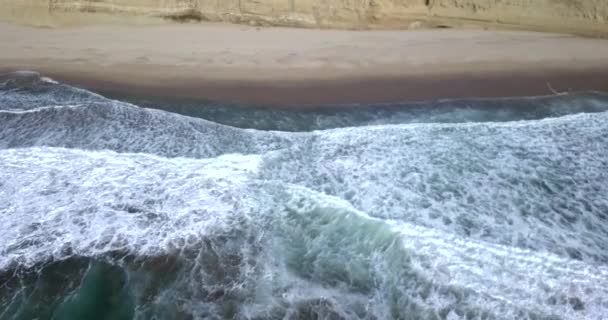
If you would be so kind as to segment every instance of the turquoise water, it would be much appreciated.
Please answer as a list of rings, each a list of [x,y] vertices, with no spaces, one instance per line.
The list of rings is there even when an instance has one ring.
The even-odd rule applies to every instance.
[[[29,74],[4,75],[0,89],[0,319],[559,319],[605,319],[608,314],[608,97],[598,92],[546,97],[444,101],[409,104],[275,108],[214,104],[210,102],[111,96],[116,100]]]

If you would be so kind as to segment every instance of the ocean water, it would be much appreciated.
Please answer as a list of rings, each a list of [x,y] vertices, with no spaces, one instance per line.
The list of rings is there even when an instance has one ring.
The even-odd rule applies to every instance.
[[[28,73],[4,75],[0,82],[0,319],[532,319],[608,319],[608,96],[594,92],[546,97],[444,101],[410,104],[269,108],[219,105],[197,101],[146,100],[140,97],[106,97]]]

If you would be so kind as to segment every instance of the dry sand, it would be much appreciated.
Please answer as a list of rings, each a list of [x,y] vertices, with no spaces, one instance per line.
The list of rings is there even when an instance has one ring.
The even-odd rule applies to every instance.
[[[608,91],[608,41],[563,35],[528,32],[470,30],[372,31],[347,31],[249,27],[240,25],[208,24],[172,24],[141,26],[100,25],[53,29],[18,26],[0,23],[0,72],[19,70],[34,70],[62,81],[101,91],[131,92],[141,94],[183,96],[257,103],[328,103],[381,102],[443,98],[508,96],[550,94],[549,86],[558,91],[577,90],[593,90]]]

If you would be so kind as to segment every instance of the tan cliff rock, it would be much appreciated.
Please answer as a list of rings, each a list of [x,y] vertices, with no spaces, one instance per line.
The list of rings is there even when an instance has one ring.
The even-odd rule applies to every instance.
[[[69,13],[87,13],[106,14],[106,19],[117,20],[124,19],[134,21],[132,17],[160,17],[180,21],[222,21],[255,25],[296,26],[301,27],[363,29],[388,28],[400,29],[432,27],[450,27],[473,26],[488,28],[507,28],[574,33],[595,36],[608,36],[608,0],[602,0],[0,0],[0,19],[38,25],[56,25],[69,20]]]

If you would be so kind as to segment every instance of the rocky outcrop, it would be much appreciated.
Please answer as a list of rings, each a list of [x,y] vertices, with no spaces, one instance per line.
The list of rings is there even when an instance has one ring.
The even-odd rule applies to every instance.
[[[544,31],[561,31],[577,33],[605,35],[608,31],[608,1],[604,0],[0,0],[0,7],[14,6],[38,6],[49,12],[95,12],[118,13],[163,17],[180,21],[224,21],[257,25],[273,25],[330,28],[352,28],[356,29],[373,28],[448,27],[457,27],[463,25],[499,26]]]

